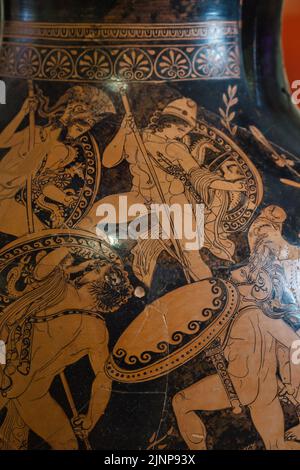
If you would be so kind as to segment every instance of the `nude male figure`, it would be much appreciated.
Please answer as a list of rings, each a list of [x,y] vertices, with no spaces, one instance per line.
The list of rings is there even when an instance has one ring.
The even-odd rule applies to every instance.
[[[266,275],[265,269],[273,255],[279,268],[282,260],[276,256],[286,250],[286,243],[281,234],[282,224],[284,220],[281,209],[271,205],[268,211],[264,211],[253,224],[249,232],[250,247],[254,253],[254,257],[249,265],[233,272],[232,279],[238,283],[242,299],[239,313],[235,319],[228,334],[228,338],[224,346],[224,355],[228,362],[228,372],[241,403],[249,408],[253,424],[260,435],[267,450],[275,450],[300,449],[300,442],[286,441],[284,433],[284,417],[278,394],[278,386],[277,367],[278,361],[277,350],[278,344],[285,349],[290,359],[292,344],[300,338],[296,333],[283,319],[267,316],[253,299],[253,288],[258,277]],[[216,374],[205,378],[176,394],[173,400],[173,407],[181,434],[190,450],[206,450],[206,430],[203,422],[196,411],[214,411],[230,408],[231,405],[220,377]],[[299,367],[290,362],[290,381],[291,389],[297,393],[300,381]],[[295,251],[291,246],[291,253]]]

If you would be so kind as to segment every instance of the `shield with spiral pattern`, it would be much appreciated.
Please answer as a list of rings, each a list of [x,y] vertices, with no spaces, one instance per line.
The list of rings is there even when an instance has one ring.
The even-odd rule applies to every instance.
[[[217,336],[221,334],[238,311],[239,293],[232,282],[213,278],[182,287],[167,294],[146,307],[144,311],[131,323],[118,340],[106,364],[106,372],[111,378],[120,382],[132,383],[149,381],[162,376],[186,363],[206,348]]]

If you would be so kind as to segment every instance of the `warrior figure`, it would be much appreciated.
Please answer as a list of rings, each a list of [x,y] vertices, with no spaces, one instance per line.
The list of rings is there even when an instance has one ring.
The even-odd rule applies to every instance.
[[[228,238],[222,226],[222,219],[228,208],[229,203],[226,192],[246,192],[244,177],[236,171],[237,164],[225,162],[218,173],[200,167],[196,152],[192,152],[184,141],[197,126],[197,104],[188,98],[180,98],[171,102],[161,111],[156,112],[145,129],[141,133],[141,143],[147,153],[147,160],[136,137],[139,132],[136,126],[132,115],[126,114],[118,132],[105,150],[103,156],[103,165],[109,169],[127,159],[132,177],[132,187],[130,192],[121,194],[127,197],[128,205],[143,204],[150,208],[150,204],[180,205],[183,213],[187,204],[193,205],[193,233],[199,231],[195,214],[195,203],[202,203],[206,205],[205,222],[205,246],[218,256],[227,260],[232,260],[234,245]],[[133,268],[137,277],[149,287],[158,256],[165,248],[170,254],[170,242],[150,239],[140,239],[132,252],[134,256]],[[188,273],[191,280],[200,280],[211,276],[210,269],[203,260],[198,248],[188,250],[187,245],[190,240],[183,234],[178,243],[177,257]],[[101,222],[97,216],[98,203],[78,226],[89,231]],[[102,199],[100,203],[109,203],[118,209],[120,194],[115,194]],[[118,217],[120,223],[129,222]]]
[[[66,414],[50,394],[49,390],[55,376],[61,374],[68,365],[76,363],[79,359],[87,355],[95,375],[87,414],[76,419],[75,431],[80,437],[88,435],[104,413],[111,394],[111,381],[104,373],[104,365],[108,355],[108,333],[105,323],[105,315],[115,311],[131,297],[132,289],[126,273],[121,266],[102,259],[89,260],[76,264],[70,249],[61,247],[41,257],[34,270],[34,279],[29,288],[3,311],[0,325],[1,337],[7,340],[7,362],[1,371],[1,388],[0,409],[7,406],[8,412],[0,431],[2,443],[7,447],[7,442],[13,436],[12,423],[23,421],[26,433],[29,428],[46,441],[53,449],[78,449],[78,444],[74,430]]]
[[[293,395],[292,399],[298,401],[300,380],[299,369],[291,360],[292,344],[300,338],[286,320],[300,307],[296,296],[292,294],[294,287],[289,276],[290,266],[286,269],[286,263],[299,263],[299,248],[292,246],[285,241],[282,235],[282,227],[287,215],[280,207],[270,206],[262,211],[249,230],[249,241],[251,256],[248,265],[233,271],[232,278],[240,292],[241,301],[238,314],[221,339],[222,347],[227,364],[227,372],[241,404],[249,408],[252,420],[267,449],[300,449],[300,443],[286,440],[284,429],[284,417],[279,395],[279,379]],[[214,373],[176,394],[173,400],[173,407],[181,434],[189,448],[195,450],[206,450],[206,430],[203,422],[196,411],[216,411],[232,407],[229,396],[219,375]],[[299,435],[299,426],[289,435]],[[282,347],[286,354],[282,355]],[[277,375],[279,361],[279,377]]]
[[[63,190],[67,177],[64,173],[65,169],[73,162],[77,154],[75,145],[80,136],[87,132],[108,113],[114,113],[114,108],[108,97],[100,90],[91,86],[85,85],[71,87],[57,102],[52,108],[48,107],[48,99],[43,96],[41,90],[33,97],[27,98],[18,113],[0,134],[0,148],[9,150],[0,163],[0,231],[18,236],[28,233],[28,215],[26,210],[34,201],[38,206],[51,214],[52,227],[56,228],[62,226],[63,220],[58,206],[69,207],[76,202],[77,198],[73,189]],[[25,117],[36,110],[42,118],[48,119],[48,124],[44,126],[34,125],[32,136],[30,126],[18,130]],[[44,225],[32,211],[33,223],[35,231],[43,229]],[[29,180],[32,187],[32,201],[27,201],[29,194],[25,191]],[[80,176],[80,168],[73,168],[72,171],[77,171]],[[32,139],[34,144],[29,145]]]

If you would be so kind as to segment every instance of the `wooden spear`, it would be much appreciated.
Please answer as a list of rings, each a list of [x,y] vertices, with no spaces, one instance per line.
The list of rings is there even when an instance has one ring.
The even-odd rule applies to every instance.
[[[60,378],[68,400],[73,416],[73,420],[79,417],[79,414],[76,408],[76,407],[71,391],[64,372],[60,372]],[[92,450],[92,448],[89,441],[87,437],[86,437],[82,439],[85,445],[87,451],[88,450]]]
[[[34,233],[34,222],[32,206],[32,174],[30,174],[27,179],[26,191],[26,195],[27,199],[26,204],[27,215],[28,229],[29,233]],[[33,150],[35,142],[35,111],[32,107],[29,111],[29,131],[28,152],[30,152]],[[33,81],[28,79],[28,92],[29,98],[34,98],[34,94]]]

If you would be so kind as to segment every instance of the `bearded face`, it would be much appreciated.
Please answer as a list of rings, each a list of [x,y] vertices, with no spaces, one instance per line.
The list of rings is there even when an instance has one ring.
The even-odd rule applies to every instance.
[[[93,126],[94,122],[92,118],[91,112],[88,105],[84,103],[74,103],[70,102],[67,106],[63,114],[60,119],[60,121],[67,129],[67,137],[72,140],[74,140],[90,130]]]
[[[96,307],[100,312],[107,313],[111,313],[117,311],[120,307],[126,303],[133,293],[133,288],[128,278],[128,274],[122,267],[114,265],[106,265],[105,271],[101,270],[102,272],[98,279],[90,283],[90,287],[89,290],[94,298]]]
[[[67,131],[67,137],[71,140],[75,140],[79,137],[87,132],[91,129],[91,126],[87,123],[83,121],[77,121],[68,126]]]

